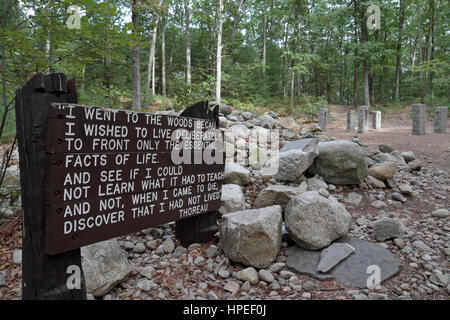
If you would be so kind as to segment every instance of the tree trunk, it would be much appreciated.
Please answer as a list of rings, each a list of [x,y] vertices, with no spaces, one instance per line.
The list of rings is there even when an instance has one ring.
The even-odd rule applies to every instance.
[[[263,49],[262,55],[263,75],[263,79],[265,79],[266,69],[266,48],[267,28],[267,9],[266,11],[267,4],[267,0],[265,0],[263,9],[264,11],[263,16],[264,14],[263,23]]]
[[[295,72],[293,71],[291,71],[291,84],[290,101],[290,107],[292,111],[294,107],[294,97],[295,79]],[[293,63],[290,64],[293,65]]]
[[[216,102],[220,104],[221,98],[221,78],[222,46],[222,26],[223,20],[222,22],[223,4],[223,0],[219,0],[218,17],[218,28],[217,43],[216,68],[217,72],[216,83]]]
[[[365,105],[370,107],[370,98],[369,77],[369,62],[368,57],[364,57],[363,62],[363,75],[364,95]],[[367,43],[368,39],[368,33],[367,26],[365,18],[365,12],[366,11],[361,8],[360,14],[361,30],[361,41],[363,44]]]
[[[423,60],[422,45],[421,25],[421,14],[420,5],[417,1],[416,5],[418,18],[418,33],[419,53],[420,75],[420,92],[421,104],[424,104],[424,100],[423,81],[423,75],[422,64]]]
[[[430,1],[431,21],[431,41],[430,56],[430,60],[434,60],[434,51],[435,39],[434,35],[435,21],[435,11],[434,0]],[[430,101],[432,102],[433,98],[433,83],[434,73],[433,69],[430,73],[429,78]]]
[[[186,76],[187,84],[191,86],[191,51],[190,30],[190,18],[189,5],[189,1],[184,0],[184,2],[186,25]]]
[[[165,53],[166,49],[165,44],[165,23],[162,23],[161,30],[161,51],[162,59],[161,57],[162,63],[162,76],[161,74],[162,82],[162,95],[165,96],[166,96],[166,60]]]
[[[397,43],[396,56],[396,65],[395,86],[395,92],[394,99],[397,100],[400,98],[399,90],[400,84],[401,61],[401,55],[402,37],[402,33],[404,21],[405,19],[404,0],[400,0],[399,24],[398,39]]]
[[[231,56],[233,52],[234,48],[233,43],[235,36],[235,32],[236,34],[237,27],[241,19],[241,17],[240,13],[242,9],[243,3],[244,5],[245,0],[241,0],[238,9],[237,16],[234,18],[232,31],[230,40],[229,51],[229,55]]]
[[[132,49],[132,109],[140,109],[140,93],[141,89],[140,84],[140,50],[138,42]],[[139,18],[137,10],[137,0],[134,0],[132,4],[132,13],[133,33],[137,38],[139,23]]]

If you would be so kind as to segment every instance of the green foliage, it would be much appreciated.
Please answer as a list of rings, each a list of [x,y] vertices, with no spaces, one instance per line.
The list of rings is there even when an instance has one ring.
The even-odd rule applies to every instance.
[[[211,76],[205,81],[194,83],[190,85],[187,84],[185,78],[184,74],[179,72],[175,74],[171,86],[171,90],[174,96],[174,109],[178,111],[189,106],[198,101],[207,99],[210,93],[214,87],[214,80]]]

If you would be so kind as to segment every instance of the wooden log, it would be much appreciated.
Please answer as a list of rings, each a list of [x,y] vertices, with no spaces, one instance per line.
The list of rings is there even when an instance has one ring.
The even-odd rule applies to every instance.
[[[47,117],[48,106],[53,102],[68,103],[77,103],[75,84],[73,80],[69,82],[69,91],[66,76],[60,72],[48,75],[37,73],[27,82],[23,88],[16,91],[16,128],[19,148],[22,204],[24,217],[22,267],[22,298],[27,300],[34,299],[46,299],[63,300],[86,299],[85,279],[81,267],[80,248],[53,256],[45,254],[45,227],[46,223],[45,182],[46,153]],[[74,273],[68,273],[68,266],[76,266],[80,271],[79,288],[69,289],[67,283],[69,278]]]

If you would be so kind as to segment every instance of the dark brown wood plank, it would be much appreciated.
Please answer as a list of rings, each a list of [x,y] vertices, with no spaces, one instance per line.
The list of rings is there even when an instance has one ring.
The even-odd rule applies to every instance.
[[[75,265],[81,267],[80,249],[76,249],[54,256],[47,255],[45,251],[45,232],[46,214],[45,191],[45,169],[47,162],[47,157],[45,149],[47,129],[46,131],[48,104],[55,102],[70,102],[66,92],[66,77],[62,74],[45,75],[38,73],[20,89],[16,91],[16,128],[19,148],[22,204],[24,219],[22,250],[22,298],[26,300],[35,299],[86,299],[85,277],[81,272],[81,289],[67,289],[66,282],[69,275],[66,273],[68,266]]]

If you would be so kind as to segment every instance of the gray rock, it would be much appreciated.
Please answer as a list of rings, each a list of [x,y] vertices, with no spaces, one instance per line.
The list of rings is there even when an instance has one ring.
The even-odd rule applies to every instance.
[[[278,154],[268,160],[263,168],[263,172],[267,172],[276,179],[282,181],[288,181],[299,182],[303,174],[311,165],[319,153],[319,147],[318,149],[317,139],[301,139],[287,144],[280,150]]]
[[[175,248],[175,244],[172,238],[167,238],[163,243],[164,251],[167,253],[171,253],[173,252]]]
[[[4,271],[0,271],[0,287],[4,286],[6,283],[6,273]]]
[[[206,254],[207,258],[212,258],[216,257],[218,253],[218,249],[217,246],[213,245],[212,245],[207,249]]]
[[[278,262],[273,264],[269,267],[269,269],[270,271],[275,273],[280,271],[285,265],[286,264],[282,262]]]
[[[152,290],[157,288],[159,286],[152,281],[153,280],[144,279],[142,280],[141,280],[137,283],[137,287],[141,290],[145,292],[147,292],[152,291]]]
[[[320,175],[328,183],[341,185],[352,184],[359,184],[365,180],[368,174],[368,167],[365,160],[366,152],[357,144],[349,141],[337,140],[338,141],[322,142],[318,143],[319,149],[319,154],[314,161],[313,164],[309,170],[310,173]]]
[[[385,208],[387,206],[386,203],[380,200],[376,200],[372,202],[371,201],[371,205],[376,208],[378,209],[383,208]]]
[[[202,256],[197,256],[199,257],[195,258],[194,263],[195,265],[200,266],[204,266],[206,262],[205,258]]]
[[[224,104],[219,104],[219,112],[226,116],[227,115],[231,114],[232,112],[233,111],[231,106]]]
[[[447,218],[450,214],[449,210],[445,209],[439,209],[434,211],[433,211],[431,215],[434,217],[439,218]]]
[[[261,122],[261,124],[264,128],[273,129],[278,123],[279,122],[272,117],[268,115],[263,115],[258,118]]]
[[[323,181],[317,178],[309,178],[307,182],[308,186],[307,191],[318,191],[321,189],[328,189],[328,185]]]
[[[172,256],[175,258],[179,258],[180,256],[186,252],[187,252],[187,249],[181,246],[177,246],[173,252]]]
[[[254,114],[251,112],[243,112],[241,115],[245,121],[247,121],[253,118],[254,118]]]
[[[228,291],[234,296],[239,290],[240,286],[237,282],[229,280],[225,285],[224,288],[224,290]]]
[[[264,281],[268,283],[273,283],[275,280],[273,274],[267,270],[263,269],[262,269],[258,271],[259,278],[263,281]]]
[[[315,289],[317,286],[315,282],[311,281],[306,281],[302,286],[303,290],[307,291],[311,291]]]
[[[290,236],[296,243],[300,247],[311,250],[315,250],[323,248],[327,246],[334,240],[347,233],[350,227],[351,217],[343,205],[333,198],[326,198],[313,191],[310,191],[298,196],[293,197],[289,202],[285,210],[285,216],[286,228]]]
[[[220,241],[221,247],[227,257],[233,261],[242,263],[245,265],[260,268],[266,267],[275,260],[281,245],[282,208],[278,205],[257,209],[245,210],[227,214],[223,216],[220,226]]]
[[[239,185],[235,184],[226,184],[222,186],[222,194],[221,196],[222,206],[219,210],[220,214],[224,214],[232,212],[244,210],[245,208],[245,200],[244,195],[242,189]]]
[[[22,264],[22,250],[15,250],[13,253],[13,262],[16,264]]]
[[[364,197],[355,192],[350,192],[343,200],[344,202],[349,203],[355,205],[359,205],[361,202],[363,198]]]
[[[409,161],[415,160],[415,156],[413,152],[411,151],[404,151],[406,152],[401,152],[400,154],[404,159],[407,162],[411,162]]]
[[[375,188],[386,188],[386,186],[384,182],[383,181],[379,180],[374,177],[370,175],[368,175],[366,180],[367,184],[372,187]]]
[[[192,245],[191,243],[188,247],[188,251],[192,251],[201,247],[201,244],[197,243],[193,243]]]
[[[238,164],[234,163],[228,163],[225,165],[224,178],[224,182],[225,184],[229,184],[246,185],[250,183],[250,179],[251,175],[249,171],[242,166]]]
[[[118,284],[128,277],[132,270],[131,266],[128,262],[126,252],[121,249],[116,239],[112,239],[87,246],[81,248],[81,256],[82,268],[85,275],[87,291],[97,297],[105,295]]]
[[[249,283],[254,284],[258,283],[259,279],[258,273],[253,267],[249,267],[247,268],[242,270],[237,273],[237,275],[238,279],[245,282],[246,281],[251,282]]]
[[[333,243],[328,247],[322,250],[321,254],[320,261],[317,267],[317,270],[323,273],[327,272],[336,265],[354,252],[356,248],[354,248],[348,244],[344,243]]]
[[[420,240],[419,240],[412,242],[412,245],[417,248],[418,248],[423,251],[432,252],[434,252],[434,250],[427,245],[422,241]]]
[[[139,253],[140,254],[145,252],[146,251],[146,247],[145,244],[139,242],[135,244],[133,248],[133,252],[135,253]]]
[[[218,272],[218,276],[221,278],[226,279],[228,279],[231,275],[230,271],[225,267],[221,267]]]
[[[281,127],[286,129],[289,130],[296,132],[300,129],[300,126],[293,118],[289,117],[282,117],[278,119],[278,120]]]
[[[401,269],[401,264],[389,250],[383,248],[377,244],[354,238],[343,237],[334,243],[346,243],[355,248],[355,252],[347,258],[330,270],[328,274],[319,273],[316,268],[320,258],[320,251],[309,251],[294,246],[290,247],[286,250],[287,262],[287,266],[292,270],[300,274],[306,274],[320,280],[332,280],[334,275],[337,282],[344,286],[366,288],[368,278],[371,275],[367,273],[367,268],[372,265],[376,265],[380,267],[381,271],[381,282],[396,275]]]
[[[243,283],[240,289],[240,291],[245,292],[246,292],[250,291],[251,287],[251,285],[249,281],[245,281],[244,284]]]
[[[294,196],[302,194],[306,191],[304,187],[294,187],[282,185],[272,185],[262,190],[258,195],[253,205],[256,208],[260,208],[269,206],[274,205],[280,205],[283,211],[290,199]]]
[[[140,274],[147,278],[148,279],[152,279],[154,272],[154,268],[151,266],[146,266],[140,270]]]
[[[207,296],[209,300],[217,300],[219,299],[217,295],[214,291],[208,291]]]
[[[387,144],[380,144],[378,147],[379,151],[383,153],[389,153],[397,149],[391,145]]]
[[[374,224],[373,230],[376,241],[384,241],[389,239],[398,238],[402,238],[406,230],[405,226],[399,221],[394,219],[388,218],[384,218],[377,220]]]
[[[334,275],[321,273],[316,269],[320,261],[320,250],[314,251],[307,250],[300,248],[296,246],[292,246],[287,248],[285,254],[287,257],[286,266],[291,270],[299,274],[303,275],[307,275],[317,279],[327,281],[334,280]],[[282,272],[280,271],[280,277]]]
[[[393,192],[391,196],[393,200],[394,200],[402,202],[406,202],[407,200],[406,198],[401,195],[401,194],[397,192]]]
[[[376,161],[378,163],[388,162],[392,162],[396,163],[397,166],[401,166],[406,164],[405,160],[400,156],[400,154],[397,155],[385,153],[380,153],[376,155],[371,158]]]

